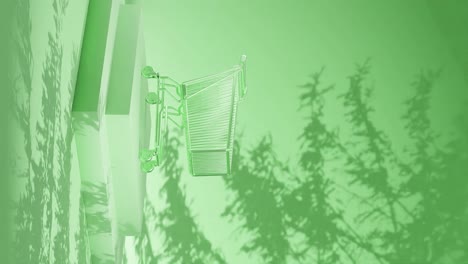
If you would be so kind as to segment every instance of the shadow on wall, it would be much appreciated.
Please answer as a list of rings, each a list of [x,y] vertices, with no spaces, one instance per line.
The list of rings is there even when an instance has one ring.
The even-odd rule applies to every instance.
[[[31,34],[32,26],[30,14],[30,2],[26,0],[17,1],[18,19],[16,23],[18,35],[16,39],[17,43],[16,60],[19,70],[16,86],[16,121],[24,137],[26,162],[24,171],[17,176],[26,178],[26,187],[20,198],[16,208],[16,235],[14,247],[16,263],[45,263],[53,260],[58,263],[68,263],[70,256],[70,246],[70,230],[69,225],[70,211],[70,189],[71,147],[73,132],[71,126],[71,114],[70,103],[64,102],[62,98],[72,98],[74,86],[73,79],[67,84],[61,84],[63,54],[61,39],[62,21],[68,5],[68,1],[59,0],[53,1],[55,31],[49,33],[47,55],[42,71],[42,83],[40,111],[40,117],[36,124],[31,123],[32,112],[37,110],[31,109],[32,93],[33,56],[31,49]],[[72,63],[72,76],[78,66],[78,53],[74,51]],[[31,134],[32,124],[36,126],[36,135]],[[39,157],[33,158],[33,153],[40,153]]]
[[[404,153],[395,150],[391,141],[375,123],[373,117],[372,97],[373,87],[367,85],[371,70],[371,63],[367,61],[357,66],[341,96],[332,99],[330,91],[340,89],[332,85],[322,85],[324,69],[313,74],[309,82],[302,86],[300,112],[307,115],[300,138],[301,146],[297,151],[299,159],[298,164],[290,167],[276,156],[272,136],[265,136],[255,145],[246,150],[238,140],[233,163],[234,174],[223,178],[226,187],[233,195],[222,216],[246,235],[248,241],[238,250],[265,263],[348,263],[431,264],[468,263],[468,256],[464,251],[468,246],[468,205],[464,202],[468,194],[468,153],[468,118],[466,114],[457,119],[459,135],[446,144],[433,129],[429,113],[432,91],[438,88],[437,81],[442,72],[425,71],[416,75],[412,83],[413,95],[405,102],[406,114],[400,118],[412,143],[406,147]],[[16,258],[18,263],[68,262],[71,250],[77,250],[79,264],[89,262],[86,227],[92,232],[111,232],[105,224],[107,211],[101,210],[86,212],[80,210],[80,228],[76,234],[77,248],[71,249],[69,228],[71,149],[72,137],[70,103],[61,101],[64,95],[71,95],[74,89],[71,82],[65,90],[60,82],[63,53],[60,41],[61,23],[68,1],[53,1],[55,32],[50,33],[46,60],[42,70],[41,117],[36,127],[37,135],[31,135],[31,106],[32,80],[31,24],[29,1],[20,0],[16,9],[24,14],[17,22],[17,66],[20,74],[16,81],[17,97],[16,121],[24,137],[26,162],[27,166],[17,176],[27,178],[26,189],[16,206]],[[137,239],[135,247],[140,263],[227,263],[223,255],[207,238],[199,228],[180,180],[182,168],[178,163],[179,136],[170,139],[166,162],[160,167],[165,182],[160,188],[160,194],[166,206],[158,211],[149,201],[145,200],[145,222],[142,235]],[[347,131],[341,131],[327,123],[327,114],[324,110],[327,103],[337,100],[344,106]],[[106,199],[106,186],[89,185],[91,196],[84,192],[83,201],[99,206]],[[153,234],[161,237],[163,248],[154,253],[150,238]],[[33,159],[33,152],[42,153],[38,159]],[[72,64],[77,67],[77,54]],[[86,117],[78,122],[90,122]]]
[[[161,167],[161,174],[164,178],[164,183],[159,189],[159,193],[165,205],[163,209],[158,211],[153,207],[150,201],[145,200],[145,222],[142,234],[136,239],[135,248],[140,263],[226,263],[222,254],[217,251],[202,232],[198,226],[190,209],[184,189],[181,185],[180,179],[183,168],[178,164],[179,158],[179,150],[182,144],[179,139],[182,135],[175,130],[173,137],[169,138],[166,150],[166,157]],[[153,252],[151,241],[151,234],[157,235],[162,243],[162,249],[157,252]]]
[[[90,235],[102,233],[111,233],[111,225],[109,212],[108,207],[108,202],[107,187],[105,183],[99,183],[83,182],[81,190],[82,198],[83,203],[86,205],[86,213],[85,211],[86,218],[87,230]]]
[[[442,72],[424,71],[416,75],[411,85],[414,94],[403,103],[407,111],[400,119],[400,125],[404,126],[411,143],[402,150],[396,150],[386,134],[373,122],[374,109],[371,104],[374,87],[368,84],[371,68],[370,60],[356,66],[355,72],[348,77],[349,83],[337,99],[329,92],[339,87],[322,84],[324,69],[312,74],[311,81],[301,86],[300,113],[306,113],[304,128],[299,136],[298,165],[291,167],[276,157],[272,136],[265,137],[245,152],[240,141],[235,142],[236,149],[233,161],[233,174],[224,178],[226,188],[234,195],[222,215],[249,239],[239,250],[266,263],[375,263],[390,264],[413,263],[447,264],[468,262],[468,255],[463,251],[468,245],[468,232],[464,226],[468,218],[468,205],[463,202],[468,194],[468,178],[463,176],[468,170],[468,156],[464,151],[468,146],[468,116],[459,114],[459,135],[446,142],[433,130],[429,113],[432,91],[437,88],[437,82]],[[159,192],[166,202],[166,207],[158,213],[149,201],[145,203],[145,229],[135,246],[140,263],[155,263],[164,260],[174,263],[226,263],[224,259],[199,230],[186,202],[185,190],[180,186],[181,167],[177,164],[180,141],[172,137],[167,159],[162,168],[165,181]],[[326,103],[337,101],[343,105],[347,131],[341,131],[327,123]],[[163,252],[153,253],[150,233],[163,237]]]
[[[340,130],[327,126],[325,108],[327,92],[336,87],[321,84],[323,70],[312,75],[312,81],[300,87],[305,91],[301,96],[301,112],[307,113],[307,119],[300,137],[299,164],[289,171],[283,163],[275,158],[271,137],[266,137],[244,154],[237,142],[236,168],[234,175],[225,178],[226,186],[235,196],[223,215],[238,220],[239,227],[252,237],[240,250],[250,255],[257,255],[266,263],[301,263],[313,261],[317,263],[362,263],[368,261],[375,263],[463,263],[468,261],[468,255],[463,250],[468,244],[468,233],[462,224],[468,220],[468,205],[463,202],[468,194],[468,178],[461,176],[468,170],[467,139],[462,136],[453,138],[448,144],[443,144],[441,137],[432,130],[428,112],[432,91],[436,86],[440,72],[427,71],[417,75],[411,85],[415,94],[405,102],[406,114],[400,118],[413,144],[406,146],[404,154],[400,154],[395,150],[385,133],[376,126],[372,117],[374,111],[371,102],[373,88],[365,83],[370,74],[371,64],[367,61],[357,67],[355,73],[349,77],[349,86],[339,98],[346,110],[347,124],[346,138],[340,137]],[[467,135],[467,117],[463,116],[460,122],[460,135]]]

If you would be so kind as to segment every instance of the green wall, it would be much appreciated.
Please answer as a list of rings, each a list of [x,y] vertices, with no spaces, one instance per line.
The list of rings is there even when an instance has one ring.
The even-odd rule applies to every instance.
[[[272,134],[275,150],[282,159],[288,159],[293,169],[297,167],[299,137],[305,123],[304,114],[298,111],[301,90],[297,87],[309,81],[309,75],[325,67],[325,72],[322,79],[324,84],[335,84],[335,89],[326,98],[324,121],[346,133],[353,133],[352,128],[345,121],[343,105],[337,97],[345,92],[349,82],[348,77],[355,72],[355,65],[370,59],[371,74],[366,84],[372,88],[373,93],[370,102],[375,111],[371,114],[373,122],[387,133],[397,151],[403,151],[409,141],[401,116],[406,111],[403,103],[412,93],[411,85],[422,71],[442,71],[432,95],[430,113],[433,128],[447,139],[454,128],[454,119],[467,97],[463,50],[465,33],[461,25],[456,33],[451,27],[465,12],[454,4],[450,7],[440,8],[444,3],[421,1],[249,1],[207,1],[186,2],[164,1],[146,1],[143,8],[146,44],[147,61],[160,73],[182,81],[223,70],[236,63],[241,54],[247,54],[247,70],[248,94],[239,107],[238,126],[244,148],[251,148],[266,134]],[[184,174],[182,180],[186,185],[188,198],[193,199],[191,207],[197,216],[205,233],[215,245],[220,245],[230,263],[256,263],[252,259],[236,250],[242,246],[242,239],[235,240],[236,229],[219,217],[226,205],[228,193],[221,178],[200,179]],[[149,178],[148,186],[156,186],[162,183],[156,174]],[[157,201],[157,195],[150,195]]]
[[[193,177],[188,174],[183,134],[174,131],[165,164],[147,176],[146,220],[141,236],[125,241],[127,263],[137,263],[138,255],[166,263],[337,263],[336,257],[350,263],[366,263],[456,264],[468,261],[464,249],[468,244],[466,199],[468,195],[466,140],[466,117],[468,62],[467,4],[455,0],[373,1],[274,1],[259,0],[217,1],[213,0],[191,1],[147,0],[125,2],[142,4],[146,62],[161,73],[181,82],[224,70],[237,63],[242,53],[247,55],[247,97],[239,104],[238,129],[239,148],[235,157],[235,173],[228,177]],[[84,88],[84,99],[74,111],[95,111],[98,106],[98,87],[101,82],[107,19],[110,1],[89,1],[95,13],[87,13],[88,1],[57,0],[46,4],[27,0],[18,0],[14,13],[10,73],[13,98],[0,103],[3,114],[11,103],[13,112],[7,127],[12,133],[1,138],[12,145],[2,161],[11,163],[5,172],[10,175],[8,204],[18,215],[8,215],[10,223],[15,223],[14,263],[68,262],[87,263],[91,259],[86,219],[80,192],[80,178],[71,118],[74,84]],[[98,196],[88,198],[98,203],[107,197],[106,185],[99,185]],[[357,74],[358,65],[368,65],[370,74]],[[371,110],[350,111],[360,103]],[[80,46],[84,27],[91,29],[83,35],[87,45]],[[321,79],[319,89],[314,88],[314,76]],[[335,87],[327,93],[316,93],[328,86]],[[363,115],[367,125],[365,132],[361,132]],[[323,75],[312,75],[323,70]]]

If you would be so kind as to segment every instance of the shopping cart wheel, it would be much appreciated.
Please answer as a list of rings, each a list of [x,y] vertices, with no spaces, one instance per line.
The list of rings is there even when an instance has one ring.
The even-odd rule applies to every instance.
[[[155,72],[151,66],[146,66],[142,69],[141,73],[143,77],[148,79],[151,78],[158,78],[159,76],[159,74]]]
[[[141,164],[141,168],[143,172],[148,173],[152,172],[157,165],[158,167],[158,161],[154,160],[152,160],[150,161],[142,162]]]
[[[145,100],[148,104],[157,104],[161,103],[161,101],[158,95],[154,92],[151,92],[146,95]]]
[[[142,149],[140,152],[139,158],[141,162],[143,162],[150,161],[153,157],[155,155],[155,151],[153,150],[146,149]]]

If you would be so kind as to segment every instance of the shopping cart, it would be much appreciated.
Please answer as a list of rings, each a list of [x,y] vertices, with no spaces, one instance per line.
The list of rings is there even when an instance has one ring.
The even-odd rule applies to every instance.
[[[217,74],[180,83],[166,76],[160,76],[150,67],[145,67],[141,73],[145,78],[157,80],[156,91],[149,93],[146,97],[146,102],[156,106],[155,130],[155,141],[154,148],[150,150],[142,150],[140,157],[143,172],[151,172],[155,167],[160,165],[165,156],[165,149],[167,142],[170,122],[182,128],[185,134],[189,169],[193,176],[203,176],[226,175],[231,173],[233,149],[238,103],[246,95],[246,56],[242,56],[239,64],[228,70]],[[176,103],[176,107],[166,105],[166,95],[170,96]],[[183,123],[178,122],[175,118],[179,116]]]

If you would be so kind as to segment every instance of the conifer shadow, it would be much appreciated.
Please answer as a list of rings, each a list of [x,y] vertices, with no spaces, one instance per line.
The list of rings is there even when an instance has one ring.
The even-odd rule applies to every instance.
[[[222,215],[228,219],[231,223],[238,225],[238,230],[244,233],[248,238],[240,250],[250,255],[256,255],[260,256],[264,263],[285,263],[291,251],[291,246],[288,240],[288,231],[285,224],[284,211],[281,198],[285,186],[279,179],[287,170],[286,166],[279,161],[273,149],[273,144],[271,136],[266,136],[261,139],[259,143],[249,150],[247,155],[242,154],[241,144],[238,140],[235,143],[232,174],[224,177],[226,187],[234,194],[234,197],[229,203]]]
[[[101,183],[87,182],[88,181],[82,183],[81,196],[86,209],[85,211],[86,219],[87,231],[89,235],[104,233],[111,233],[111,225],[109,212],[108,205],[108,200],[107,187],[105,183]]]
[[[63,102],[62,98],[71,98],[73,83],[66,86],[61,83],[62,72],[63,50],[60,38],[62,27],[62,19],[68,4],[68,1],[54,1],[53,5],[54,13],[55,31],[48,33],[48,46],[45,62],[42,71],[42,88],[40,102],[40,112],[39,119],[35,126],[36,134],[32,134],[31,114],[32,74],[32,59],[30,35],[31,31],[31,23],[29,1],[18,1],[18,10],[25,12],[25,16],[18,16],[25,21],[19,22],[18,51],[17,59],[23,83],[22,91],[18,92],[16,117],[25,140],[25,148],[27,168],[25,173],[26,181],[25,189],[19,200],[16,216],[16,240],[15,247],[17,262],[22,263],[43,263],[48,262],[53,258],[58,262],[68,261],[69,255],[69,217],[70,195],[69,188],[70,184],[71,156],[70,148],[72,140],[71,119],[70,113],[71,109],[67,108],[67,102]],[[77,57],[75,52],[74,57],[72,68],[77,68]],[[34,159],[32,153],[39,153]]]
[[[166,150],[166,157],[160,169],[155,175],[163,178],[163,185],[157,188],[151,189],[159,189],[159,193],[160,197],[165,204],[163,209],[157,211],[147,199],[145,202],[145,220],[143,232],[137,240],[135,245],[136,251],[138,254],[140,263],[226,263],[221,253],[213,247],[211,243],[201,230],[196,221],[187,201],[185,190],[182,186],[181,179],[183,169],[178,163],[180,159],[178,153],[182,145],[180,139],[180,131],[174,130],[173,136],[169,138]],[[160,239],[162,243],[162,247],[160,251],[156,252],[152,252],[151,239],[152,234]]]
[[[16,12],[15,31],[17,34],[15,37],[15,63],[19,70],[19,75],[16,79],[15,86],[15,107],[14,116],[24,140],[24,149],[26,158],[24,171],[17,174],[17,176],[28,178],[28,183],[26,189],[20,197],[15,209],[15,222],[16,224],[14,249],[14,259],[20,263],[29,263],[31,253],[29,247],[33,238],[30,229],[30,225],[33,215],[32,208],[32,189],[30,175],[30,165],[32,153],[31,144],[31,137],[29,124],[30,120],[30,109],[29,105],[32,87],[32,64],[33,58],[31,44],[31,34],[32,26],[30,14],[30,4],[29,0],[16,1]]]
[[[299,139],[301,146],[298,152],[299,158],[298,167],[291,190],[284,197],[288,219],[288,223],[294,231],[302,236],[301,243],[296,246],[295,253],[301,262],[312,259],[319,264],[347,262],[356,263],[350,238],[353,236],[347,233],[341,222],[344,218],[342,209],[338,208],[340,205],[332,195],[337,190],[333,180],[338,176],[326,171],[326,166],[338,157],[339,152],[337,147],[338,135],[328,127],[323,109],[326,102],[325,96],[334,89],[333,85],[324,86],[322,81],[325,68],[321,70],[311,75],[311,81],[299,87],[304,91],[300,97],[300,111],[306,113],[305,120],[305,125]]]
[[[377,125],[372,95],[376,87],[369,84],[371,65],[368,60],[357,65],[344,92],[337,99],[343,106],[346,122],[342,124],[343,131],[329,125],[324,107],[334,87],[322,85],[323,69],[312,75],[311,81],[300,87],[305,90],[300,97],[300,113],[306,113],[305,126],[299,138],[300,144],[298,163],[292,170],[285,169],[285,163],[276,159],[271,137],[265,137],[254,147],[246,153],[240,149],[240,143],[236,142],[233,163],[233,174],[224,178],[227,187],[234,195],[223,215],[241,231],[248,235],[248,241],[240,250],[259,257],[263,263],[309,262],[318,263],[359,263],[366,262],[392,264],[443,264],[468,262],[468,254],[463,250],[468,244],[468,233],[463,224],[468,220],[468,207],[465,201],[468,196],[468,178],[464,176],[468,170],[468,156],[466,152],[468,141],[467,114],[460,114],[458,133],[447,142],[447,136],[436,133],[431,120],[432,92],[442,71],[425,71],[418,75],[412,84],[413,94],[405,103],[406,111],[397,124],[405,128],[411,144],[404,146],[404,152],[397,150],[384,130]],[[345,196],[348,201],[339,200]]]
[[[432,94],[442,73],[441,71],[424,71],[417,75],[412,85],[413,89],[413,96],[406,101],[407,110],[402,119],[405,123],[406,130],[412,142],[412,146],[406,150],[410,160],[401,164],[401,170],[407,178],[404,184],[404,194],[413,197],[417,200],[412,221],[406,226],[407,232],[404,240],[405,250],[401,254],[414,263],[462,263],[468,261],[468,256],[463,249],[468,246],[468,234],[462,223],[468,221],[468,206],[463,200],[468,194],[468,179],[462,175],[468,171],[466,149],[467,145],[466,134],[466,114],[461,115],[457,125],[457,136],[451,138],[447,143],[442,140],[443,135],[434,131],[430,115]]]

